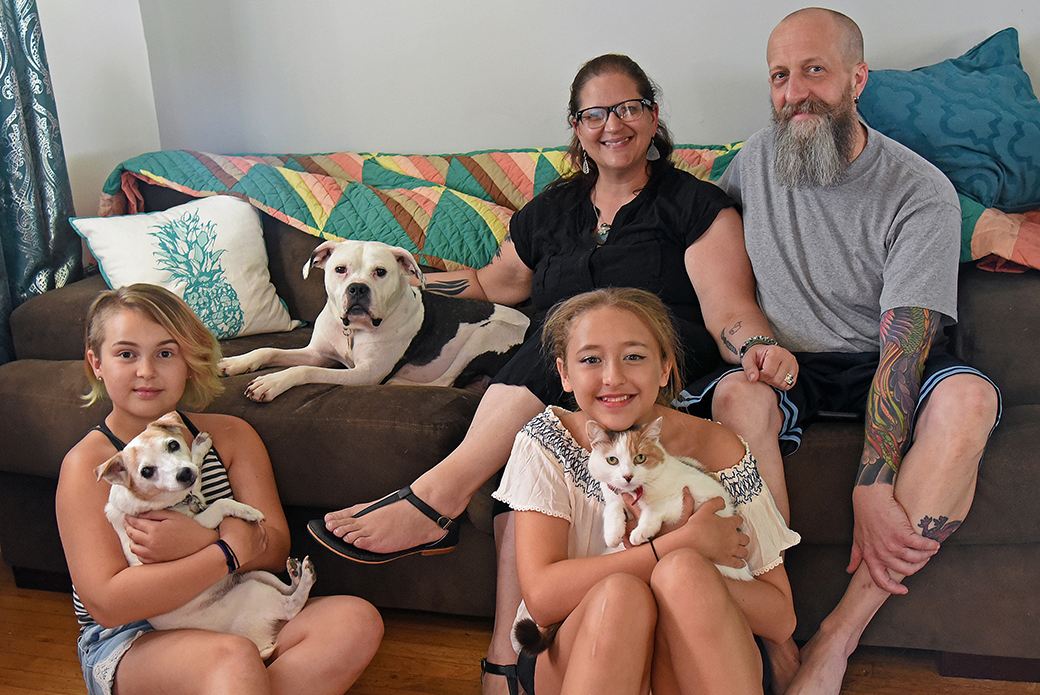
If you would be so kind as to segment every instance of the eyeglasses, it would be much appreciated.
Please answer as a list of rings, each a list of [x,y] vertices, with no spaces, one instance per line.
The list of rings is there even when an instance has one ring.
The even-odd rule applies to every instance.
[[[598,106],[586,108],[576,112],[574,116],[575,121],[583,124],[589,129],[597,129],[605,125],[611,113],[615,114],[622,122],[630,122],[639,119],[643,114],[645,108],[652,106],[654,102],[644,98],[640,99],[627,100],[609,107]]]

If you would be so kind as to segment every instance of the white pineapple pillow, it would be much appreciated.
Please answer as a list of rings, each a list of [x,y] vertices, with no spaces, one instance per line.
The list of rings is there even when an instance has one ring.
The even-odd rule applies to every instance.
[[[292,319],[270,280],[260,214],[250,203],[230,196],[216,195],[154,213],[91,218],[75,218],[71,220],[75,229],[86,241],[108,285],[113,288],[140,282],[161,285],[183,298],[218,339],[291,330],[300,324]]]

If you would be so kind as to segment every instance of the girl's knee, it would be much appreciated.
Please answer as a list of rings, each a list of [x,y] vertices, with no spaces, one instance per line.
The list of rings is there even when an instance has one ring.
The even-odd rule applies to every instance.
[[[306,635],[331,645],[341,645],[344,651],[352,655],[374,655],[384,635],[384,626],[380,613],[371,603],[360,598],[348,596],[331,596],[323,598],[315,607],[321,611],[315,612],[306,630]]]
[[[595,585],[587,595],[591,603],[590,608],[585,614],[596,621],[601,621],[603,626],[631,624],[640,618],[647,619],[651,622],[656,619],[656,603],[652,592],[646,583],[633,575],[619,573],[607,577]]]
[[[722,576],[715,565],[695,550],[687,548],[669,553],[657,564],[651,577],[650,587],[657,601],[673,601],[678,599],[693,606],[700,601],[710,605],[717,600],[728,596],[728,589]]]

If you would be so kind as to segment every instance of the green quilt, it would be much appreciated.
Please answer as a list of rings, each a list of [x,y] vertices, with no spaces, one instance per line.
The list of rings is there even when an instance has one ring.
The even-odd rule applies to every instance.
[[[321,239],[377,240],[410,250],[421,264],[436,268],[482,267],[490,261],[508,230],[510,216],[571,167],[563,148],[543,148],[444,155],[411,155],[349,152],[299,155],[223,155],[177,150],[167,150],[144,154],[121,163],[112,173],[103,188],[102,214],[141,212],[140,181],[156,184],[197,196],[224,194],[240,197],[277,219]],[[716,181],[742,143],[723,145],[678,145],[672,159],[676,165],[702,179]]]

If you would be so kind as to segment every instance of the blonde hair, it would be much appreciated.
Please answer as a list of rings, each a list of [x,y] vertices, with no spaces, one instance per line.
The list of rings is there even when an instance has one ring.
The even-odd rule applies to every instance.
[[[644,290],[633,288],[603,288],[580,294],[555,304],[543,326],[542,333],[543,352],[566,363],[566,352],[571,333],[573,322],[588,311],[602,307],[616,308],[631,313],[645,325],[659,346],[662,362],[672,361],[668,384],[661,388],[657,400],[659,404],[670,405],[682,388],[682,376],[679,365],[682,357],[682,350],[670,311],[657,295]]]
[[[86,321],[85,347],[101,360],[105,338],[105,328],[109,320],[121,311],[135,311],[154,322],[170,333],[180,348],[188,368],[188,376],[180,402],[183,407],[190,409],[202,409],[224,390],[217,364],[221,357],[221,350],[217,340],[185,302],[175,294],[157,285],[140,283],[102,292],[92,303]],[[99,380],[85,354],[85,369],[91,390],[83,396],[85,407],[108,397],[104,384]]]

